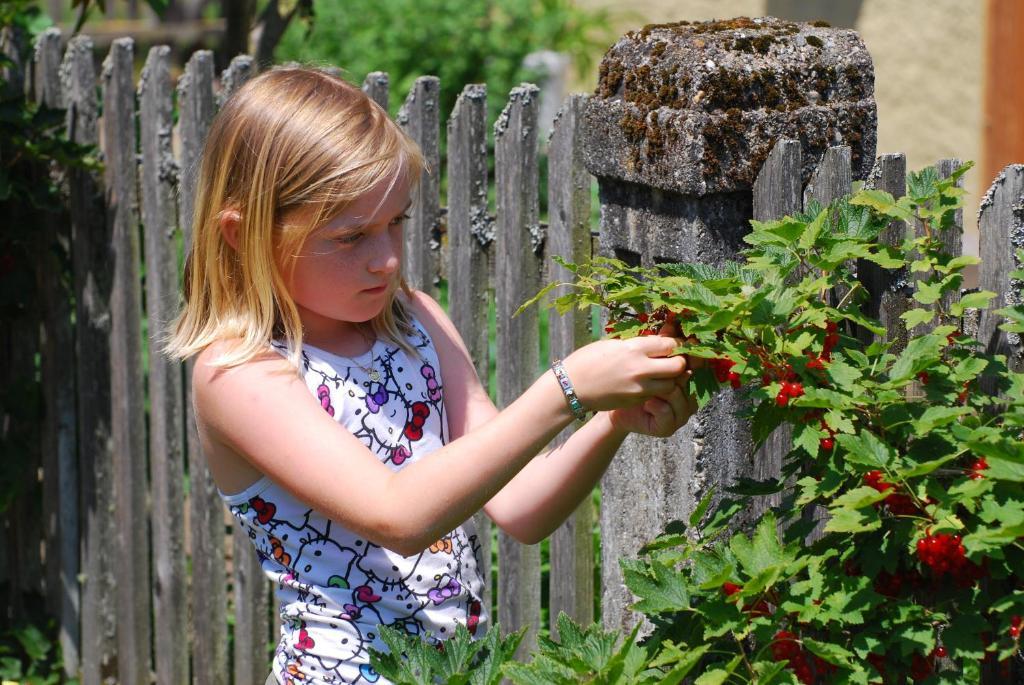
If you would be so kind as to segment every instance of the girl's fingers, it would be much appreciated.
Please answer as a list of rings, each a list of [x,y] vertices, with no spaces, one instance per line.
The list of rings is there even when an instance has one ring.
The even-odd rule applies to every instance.
[[[631,342],[650,357],[666,357],[672,353],[676,348],[683,344],[683,340],[679,338],[659,335],[643,336],[630,339],[631,340],[626,342]]]
[[[659,358],[651,358],[645,364],[650,370],[647,375],[652,378],[675,378],[683,374],[687,368],[685,357],[681,355],[680,356]]]

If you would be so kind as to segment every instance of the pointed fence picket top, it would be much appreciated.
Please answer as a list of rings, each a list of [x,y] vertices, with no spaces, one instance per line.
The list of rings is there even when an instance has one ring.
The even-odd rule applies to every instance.
[[[495,289],[497,324],[497,396],[499,409],[506,407],[524,392],[535,379],[539,364],[537,308],[532,307],[516,317],[512,316],[520,304],[539,291],[539,266],[538,251],[543,243],[538,220],[537,117],[539,88],[531,84],[522,84],[512,90],[505,108],[495,124],[496,215]],[[514,631],[524,626],[530,628],[517,651],[517,658],[524,658],[535,647],[540,620],[540,547],[523,545],[504,532],[499,532],[498,620],[505,631]]]
[[[362,85],[362,90],[387,113],[389,110],[389,77],[386,72],[376,71],[367,74]]]
[[[466,344],[479,379],[486,388],[488,384],[490,362],[487,318],[490,288],[488,258],[493,238],[493,223],[488,213],[488,189],[486,87],[481,84],[466,85],[459,96],[447,125],[448,163],[448,310],[451,319]],[[491,588],[491,522],[485,513],[480,512],[473,517],[481,558],[481,570],[484,581],[483,605],[493,620],[493,594]]]
[[[799,213],[802,208],[802,155],[799,140],[780,139],[769,154],[753,185],[753,220],[768,221]],[[772,432],[754,453],[752,460],[751,478],[760,481],[780,478],[783,459],[792,447],[792,429],[787,423]],[[775,493],[761,498],[753,503],[751,509],[751,520],[756,520],[768,509],[781,503],[782,493]]]
[[[112,431],[115,469],[119,559],[116,566],[118,609],[118,671],[121,682],[143,682],[149,679],[151,659],[150,601],[148,531],[138,523],[145,520],[148,493],[145,434],[145,417],[141,339],[141,318],[142,300],[139,264],[141,255],[139,243],[133,66],[134,46],[131,38],[120,38],[113,41],[102,70],[103,124],[107,218],[113,254],[113,286],[111,294],[111,353]]]
[[[190,612],[193,683],[229,683],[228,659],[225,572],[224,510],[201,450],[193,413],[188,411],[185,418],[189,475],[190,549],[192,574]],[[186,255],[191,244],[195,186],[202,147],[215,112],[213,55],[208,51],[197,51],[190,59],[178,84],[180,155],[180,185],[178,214]],[[185,407],[191,407],[190,379],[193,361],[185,364]]]
[[[140,201],[146,272],[146,312],[148,324],[148,387],[150,406],[149,443],[152,511],[153,599],[154,655],[156,682],[161,685],[187,682],[189,673],[189,642],[180,638],[188,633],[186,556],[183,521],[176,515],[184,501],[184,415],[182,365],[163,356],[161,340],[176,313],[179,293],[176,202],[177,169],[172,150],[172,86],[170,72],[171,51],[167,45],[150,48],[138,85],[140,132]]]
[[[115,501],[111,415],[110,292],[113,285],[109,266],[113,261],[106,219],[101,179],[87,170],[70,170],[69,175],[73,279],[76,296],[75,327],[81,521],[80,530],[83,542],[81,553],[81,685],[100,685],[107,678],[117,678],[115,558],[109,551],[119,532],[110,503]],[[76,143],[98,145],[96,82],[92,40],[85,35],[70,39],[60,70],[67,114],[68,137]]]
[[[570,262],[579,264],[591,258],[590,214],[591,210],[591,177],[584,167],[579,146],[582,96],[574,95],[569,97],[555,118],[548,146],[548,207],[549,225],[547,233],[544,282],[571,281],[572,273],[552,260],[551,256],[559,256]],[[588,625],[594,621],[593,547],[594,505],[588,493],[570,516],[553,534],[550,543],[550,586],[549,627],[552,635],[558,637],[557,618],[562,611],[582,625]],[[549,313],[549,364],[556,358],[564,358],[592,340],[590,311],[574,309],[562,316],[552,308]],[[573,427],[566,427],[549,446],[555,450],[571,436]],[[565,294],[569,289],[564,286],[552,293],[552,298]]]
[[[441,237],[440,232],[439,190],[440,171],[439,132],[440,120],[439,109],[440,87],[439,79],[433,75],[417,78],[397,117],[398,122],[420,147],[427,166],[420,178],[409,213],[411,218],[407,221],[405,250],[402,267],[405,278],[411,288],[421,290],[436,298],[438,294],[437,282],[439,271]]]
[[[45,420],[42,435],[44,489],[43,498],[47,536],[47,558],[53,562],[48,565],[47,587],[53,615],[58,617],[58,642],[61,649],[64,676],[71,677],[77,673],[79,666],[80,617],[78,484],[79,478],[75,431],[76,413],[74,393],[62,391],[62,384],[75,377],[74,336],[71,324],[71,298],[61,279],[43,276],[38,284],[42,306],[42,346],[40,358]],[[50,27],[39,37],[33,57],[33,94],[36,102],[54,108],[64,108],[60,77],[61,47],[60,30]],[[62,207],[59,213],[47,216],[44,221],[38,254],[39,274],[53,274],[62,272],[63,253],[71,246],[70,217]]]
[[[1024,371],[1024,350],[1020,334],[1004,332],[998,328],[1005,321],[1003,317],[993,314],[993,310],[1024,302],[1022,281],[1011,278],[1010,273],[1024,268],[1016,253],[1024,247],[1024,164],[1011,164],[1005,168],[994,181],[982,201],[978,216],[980,243],[979,289],[998,293],[981,316],[976,337],[990,354],[1005,354],[1010,370]],[[993,388],[981,388],[988,393]]]
[[[236,55],[231,61],[228,67],[223,70],[220,79],[221,90],[216,96],[216,105],[218,110],[222,107],[227,99],[240,87],[257,73],[257,68],[254,59],[248,55]]]

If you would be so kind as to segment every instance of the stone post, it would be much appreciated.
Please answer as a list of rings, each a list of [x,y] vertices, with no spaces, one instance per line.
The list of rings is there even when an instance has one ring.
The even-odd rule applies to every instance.
[[[724,21],[651,25],[625,35],[604,55],[597,92],[584,103],[583,148],[586,170],[598,177],[601,208],[600,250],[604,255],[647,266],[680,261],[718,264],[737,257],[752,214],[752,186],[765,159],[780,137],[800,140],[804,184],[829,146],[850,146],[855,179],[867,177],[875,157],[877,119],[872,61],[857,32],[783,20],[741,18]],[[735,417],[740,394],[725,390],[670,439],[630,437],[602,480],[602,606],[605,627],[629,629],[637,620],[627,606],[634,600],[622,582],[618,559],[636,556],[640,545],[662,532],[670,521],[685,519],[712,485],[718,494],[738,477],[751,474],[751,443],[748,423]]]

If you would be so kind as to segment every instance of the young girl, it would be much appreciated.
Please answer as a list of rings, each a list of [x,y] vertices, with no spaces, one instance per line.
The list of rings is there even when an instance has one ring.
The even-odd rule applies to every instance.
[[[242,86],[217,115],[207,138],[197,187],[193,238],[186,268],[185,303],[167,344],[174,358],[196,358],[192,378],[194,409],[204,455],[223,500],[255,546],[265,573],[276,583],[283,624],[269,683],[382,683],[370,666],[368,648],[387,649],[377,634],[379,623],[442,641],[461,623],[477,636],[487,628],[481,568],[490,541],[478,538],[469,517],[482,508],[498,526],[524,544],[535,544],[553,532],[590,492],[629,431],[669,436],[695,411],[684,389],[688,373],[682,356],[669,356],[680,341],[668,335],[594,342],[572,353],[500,413],[489,400],[459,334],[441,307],[429,295],[409,289],[400,276],[405,213],[424,162],[414,142],[357,88],[316,69],[291,67],[268,70]],[[548,442],[585,410],[597,413],[559,449],[544,450]]]

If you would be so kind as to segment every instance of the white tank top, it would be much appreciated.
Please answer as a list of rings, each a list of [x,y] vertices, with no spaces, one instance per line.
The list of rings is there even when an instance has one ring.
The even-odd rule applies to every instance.
[[[471,519],[418,554],[406,558],[356,535],[299,500],[265,476],[241,493],[221,496],[242,529],[255,546],[263,571],[276,585],[282,625],[273,660],[273,672],[279,682],[298,685],[349,683],[389,683],[370,667],[368,647],[388,651],[378,634],[378,623],[430,638],[435,643],[452,635],[459,623],[478,636],[487,629],[488,614],[483,604],[482,553],[489,553],[490,545],[479,539]],[[344,358],[308,345],[303,346],[302,365],[305,382],[324,408],[394,472],[429,455],[449,440],[438,359],[432,341],[419,322],[413,319],[414,334],[408,338],[421,357],[411,359],[400,347],[378,340],[370,351],[357,359]],[[379,383],[370,379],[371,358]],[[274,342],[275,349],[286,355],[285,346]]]

